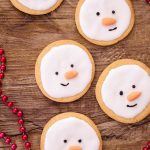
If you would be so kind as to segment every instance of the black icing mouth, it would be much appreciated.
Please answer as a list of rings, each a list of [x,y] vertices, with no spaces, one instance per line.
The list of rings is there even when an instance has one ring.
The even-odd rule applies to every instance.
[[[112,29],[109,29],[109,31],[112,31],[117,30],[117,27],[116,27]]]
[[[65,86],[65,87],[69,85],[69,83],[65,84],[61,83],[60,85]]]
[[[127,107],[131,108],[137,106],[137,104],[133,104],[135,105],[127,105]]]

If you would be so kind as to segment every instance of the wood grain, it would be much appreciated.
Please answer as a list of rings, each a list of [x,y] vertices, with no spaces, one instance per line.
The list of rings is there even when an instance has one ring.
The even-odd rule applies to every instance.
[[[100,74],[105,67],[115,60],[122,58],[131,58],[139,60],[150,66],[150,5],[146,4],[145,0],[134,0],[134,4],[136,15],[136,24],[131,34],[121,42],[113,46],[106,47],[102,47],[91,44],[83,38],[81,37],[76,28],[74,18],[75,10],[78,0],[65,0],[59,8],[51,14],[40,16],[30,16],[19,11],[12,6],[9,0],[0,0],[0,46],[5,49],[7,58],[7,68],[6,77],[3,82],[3,88],[5,92],[16,105],[24,111],[24,116],[26,128],[29,135],[29,139],[32,144],[32,150],[39,150],[40,137],[43,127],[50,118],[62,112],[73,111],[82,113],[90,117],[95,122],[102,134],[103,142],[103,150],[141,150],[142,148],[150,138],[150,116],[141,122],[133,125],[127,125],[119,123],[111,119],[105,114],[101,110],[95,98],[95,94],[94,92],[96,83]],[[62,39],[71,39],[79,42],[89,48],[94,58],[96,65],[96,75],[92,86],[87,94],[78,101],[67,104],[62,104],[50,101],[42,95],[35,82],[34,71],[35,62],[42,49],[50,43]],[[24,149],[20,134],[18,130],[17,119],[1,102],[0,105],[0,130],[5,131],[18,145],[18,150],[22,150]],[[0,149],[5,150],[10,149],[0,140]]]

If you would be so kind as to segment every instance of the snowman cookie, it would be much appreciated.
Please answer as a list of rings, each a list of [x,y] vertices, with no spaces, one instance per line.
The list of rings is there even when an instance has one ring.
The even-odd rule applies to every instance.
[[[84,0],[80,0],[77,7],[76,12],[76,24],[79,31],[82,36],[89,41],[95,44],[105,46],[114,44],[118,42],[124,38],[129,34],[133,27],[134,23],[134,12],[131,0]]]
[[[27,13],[27,14],[36,15],[40,15],[49,13],[54,10],[60,5],[63,0],[10,0],[15,7],[21,11]]]
[[[35,74],[37,83],[43,94],[50,99],[59,102],[71,102],[76,100],[83,96],[87,91],[89,88],[94,77],[95,69],[95,67],[93,59],[91,55],[87,49],[85,47],[78,43],[74,41],[68,40],[61,40],[63,41],[58,41],[51,44],[46,47],[38,57],[35,69]]]
[[[119,60],[113,63],[106,68],[101,75],[98,81],[96,88],[96,96],[99,104],[102,109],[107,115],[116,120],[120,122],[127,123],[134,123],[140,121],[150,114],[150,69],[144,64],[138,61],[129,59],[122,59],[124,60]]]
[[[41,146],[40,144],[41,150],[102,150],[102,141],[101,136],[96,126],[94,123],[92,123],[94,122],[84,115],[78,113],[74,113],[70,112],[72,113],[64,113],[56,116],[49,121],[44,128],[41,138]]]

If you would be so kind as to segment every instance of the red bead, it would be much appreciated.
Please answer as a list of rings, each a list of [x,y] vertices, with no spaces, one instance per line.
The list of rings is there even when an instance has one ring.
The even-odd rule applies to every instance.
[[[5,102],[9,99],[8,98],[5,94],[3,97],[2,95],[2,101]]]
[[[29,149],[31,146],[32,145],[28,142],[26,142],[25,145],[26,149]]]
[[[28,137],[26,134],[22,136],[22,138],[25,142],[28,138]]]
[[[148,4],[149,3],[150,5],[150,0],[146,0]]]
[[[4,64],[0,66],[0,68],[2,71],[6,71],[6,66]]]
[[[17,110],[19,109],[15,108],[11,111],[15,114],[19,111]]]
[[[21,133],[24,133],[25,131],[25,127],[21,127],[20,130]]]
[[[0,79],[3,79],[4,77],[4,73],[0,73]]]
[[[23,125],[24,121],[21,119],[19,119],[18,122],[19,125]]]
[[[13,108],[13,102],[8,102],[7,106],[11,108],[12,106]]]
[[[16,144],[12,144],[11,146],[11,150],[16,150],[17,146]]]
[[[10,144],[11,142],[11,140],[8,136],[5,141],[6,144]]]
[[[0,133],[0,139],[5,137],[5,133],[1,132]]]
[[[17,113],[18,117],[22,117],[23,116],[23,112],[22,111],[18,111],[18,115]]]
[[[5,63],[6,61],[6,57],[2,56],[1,58],[1,62]]]
[[[0,55],[4,54],[4,51],[1,47],[0,50]]]
[[[2,90],[0,90],[0,97],[2,94]]]
[[[148,148],[146,147],[144,147],[143,150],[148,150]]]
[[[150,149],[150,140],[147,144],[147,145]]]

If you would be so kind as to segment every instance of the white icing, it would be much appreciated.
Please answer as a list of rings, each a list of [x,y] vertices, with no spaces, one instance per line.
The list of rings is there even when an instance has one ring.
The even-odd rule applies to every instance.
[[[68,117],[70,118],[63,119],[58,121],[51,126],[48,130],[46,134],[44,146],[44,150],[69,150],[70,147],[75,146],[79,146],[83,149],[81,150],[99,150],[100,148],[100,144],[101,144],[97,135],[94,129],[86,122],[80,119],[73,117]],[[80,144],[78,141],[80,138],[82,141]],[[67,143],[64,143],[64,140],[67,140]]]
[[[83,4],[80,9],[79,16],[79,22],[83,33],[89,38],[94,40],[103,41],[108,41],[113,40],[120,37],[128,28],[130,24],[131,18],[131,11],[126,1],[127,0],[85,0],[83,3]],[[116,19],[117,23],[115,25],[105,26],[102,23],[102,19],[104,18],[112,18]],[[114,29],[112,28],[117,27],[117,30],[111,31],[107,31],[110,29]],[[95,13],[100,12],[100,16],[95,15],[97,14]],[[114,9],[116,13],[114,14],[112,14],[112,12]]]
[[[146,71],[139,66],[137,65],[124,65],[122,66],[111,70],[104,81],[102,86],[102,90],[100,91],[102,95],[102,98],[106,106],[110,109],[116,114],[122,117],[129,118],[133,118],[135,117],[143,111],[150,102],[150,77]],[[131,102],[129,102],[127,98],[129,94],[133,92],[134,91],[136,91],[141,92],[141,96],[135,100]],[[128,105],[135,105],[133,104],[137,104],[137,106],[130,108],[126,106]],[[120,90],[121,91],[125,92],[123,96],[119,95]],[[134,89],[133,90],[132,85],[136,85],[136,88]]]
[[[18,0],[18,2],[19,2],[23,5],[29,8],[29,9],[36,10],[40,10],[38,11],[42,10],[46,10],[50,8],[55,5],[58,1],[59,0]]]
[[[57,46],[50,49],[50,50],[42,59],[40,68],[42,85],[47,94],[52,97],[57,98],[63,98],[73,96],[83,91],[90,82],[92,78],[92,64],[90,59],[87,53],[81,48],[75,45],[71,44],[65,44],[63,45]],[[72,79],[66,79],[64,75],[65,75],[65,73],[72,70],[78,72],[78,76]],[[69,85],[65,87],[59,84],[68,84],[69,82]],[[55,72],[59,72],[59,75],[56,75]],[[71,64],[75,65],[73,66],[75,67],[71,68]]]

